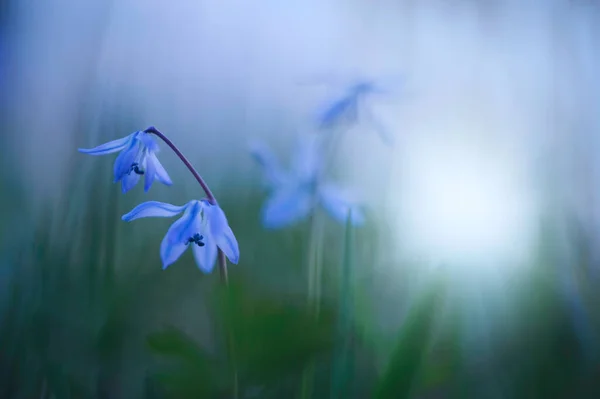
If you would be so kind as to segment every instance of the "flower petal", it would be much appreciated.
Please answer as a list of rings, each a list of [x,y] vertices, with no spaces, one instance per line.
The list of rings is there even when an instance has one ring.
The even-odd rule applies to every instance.
[[[114,174],[114,181],[116,182],[122,179],[131,169],[131,167],[135,160],[139,152],[139,141],[134,138],[130,143],[117,157],[115,161],[113,170]]]
[[[217,256],[217,246],[207,238],[203,241],[205,242],[205,246],[201,247],[197,245],[193,244],[193,252],[197,265],[201,271],[205,273],[209,273],[213,270],[214,266]]]
[[[288,185],[281,187],[268,198],[262,210],[262,220],[263,226],[269,229],[278,229],[294,223],[304,218],[309,214],[313,207],[313,197],[310,192],[301,189],[297,186],[293,187]]]
[[[114,153],[122,150],[128,147],[132,139],[137,132],[135,132],[125,137],[105,143],[91,149],[87,149],[79,148],[78,151],[82,153],[93,155],[102,155]]]
[[[358,202],[347,193],[332,185],[324,185],[319,190],[319,196],[321,204],[326,211],[337,221],[345,224],[347,221],[349,211],[352,210],[351,217],[351,223],[356,226],[361,225],[365,222],[365,218]]]
[[[320,128],[323,129],[346,126],[350,124],[356,123],[357,119],[356,108],[356,97],[351,95],[347,95],[334,102],[328,107],[325,110],[318,118],[318,123]]]
[[[237,264],[239,260],[239,247],[235,236],[229,225],[224,212],[218,205],[212,205],[205,201],[203,203],[205,215],[208,220],[208,224],[210,232],[210,239],[214,241],[217,246],[222,250],[227,257],[233,264]]]
[[[124,194],[131,190],[139,181],[140,177],[138,174],[134,173],[129,173],[131,174],[125,174],[121,180],[122,189],[122,193]]]
[[[147,160],[148,164],[152,163],[154,168],[155,174],[156,179],[162,183],[168,186],[173,185],[172,181],[167,172],[163,166],[158,159],[155,152],[149,152],[147,156]]]
[[[181,206],[177,206],[167,203],[155,201],[148,201],[137,206],[128,213],[122,216],[122,220],[127,222],[146,217],[173,217],[185,210],[188,204]]]
[[[159,148],[158,144],[151,134],[141,131],[140,131],[138,136],[137,137],[148,151],[153,152],[159,152]]]
[[[148,192],[152,185],[155,179],[156,173],[155,163],[153,161],[150,157],[151,156],[149,155],[154,153],[150,153],[146,155],[145,160],[145,173],[144,192]]]
[[[160,251],[163,270],[178,260],[180,256],[184,253],[187,248],[186,244],[182,242],[171,242],[169,239],[169,233],[163,238],[161,244]]]
[[[250,144],[250,154],[262,168],[268,188],[272,188],[278,185],[284,184],[289,178],[286,172],[281,167],[275,155],[263,142],[255,141]]]
[[[313,181],[316,177],[321,167],[323,161],[320,145],[321,143],[318,136],[314,135],[305,135],[300,138],[297,143],[297,151],[293,159],[293,168],[299,180],[304,183]]]
[[[188,246],[187,239],[197,232],[199,225],[200,206],[199,201],[190,201],[182,217],[173,223],[162,241],[160,251],[164,269],[177,260]]]

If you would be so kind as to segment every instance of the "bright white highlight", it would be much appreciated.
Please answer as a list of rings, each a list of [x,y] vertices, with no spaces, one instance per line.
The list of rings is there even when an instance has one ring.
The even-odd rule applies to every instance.
[[[430,143],[413,147],[404,163],[403,192],[401,196],[401,224],[407,249],[416,251],[434,262],[449,262],[459,264],[495,264],[508,261],[522,261],[531,244],[531,236],[534,226],[533,199],[526,183],[525,174],[516,159],[477,147],[464,143],[453,143],[443,139],[435,145]]]

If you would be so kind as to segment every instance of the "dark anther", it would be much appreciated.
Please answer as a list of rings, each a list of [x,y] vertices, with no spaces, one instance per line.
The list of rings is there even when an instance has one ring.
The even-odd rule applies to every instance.
[[[197,233],[192,236],[193,237],[188,238],[185,244],[187,245],[191,243],[194,243],[200,247],[202,247],[206,244],[202,242],[203,238],[203,236]]]
[[[139,164],[137,163],[133,163],[131,166],[129,171],[128,173],[129,175],[132,171],[139,175],[143,175],[144,173],[144,171],[139,168]]]

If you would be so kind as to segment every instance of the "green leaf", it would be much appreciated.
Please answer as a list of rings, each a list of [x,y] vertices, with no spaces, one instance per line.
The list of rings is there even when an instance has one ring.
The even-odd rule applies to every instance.
[[[176,362],[174,366],[157,373],[156,378],[173,397],[180,398],[192,398],[213,397],[207,395],[211,395],[222,390],[223,375],[224,367],[207,353],[185,333],[173,327],[169,327],[163,331],[151,334],[147,339],[147,344],[151,352],[164,358],[170,359]]]
[[[242,380],[253,383],[266,383],[283,379],[302,370],[309,362],[318,356],[329,353],[333,345],[335,314],[330,307],[323,306],[318,319],[307,305],[305,297],[282,294],[273,295],[263,292],[251,292],[240,284],[233,284],[221,291],[221,303],[219,315],[225,321],[224,325],[232,332],[234,338],[236,359]]]
[[[350,387],[353,378],[354,358],[353,346],[354,342],[353,338],[354,334],[353,302],[354,298],[352,290],[352,251],[353,247],[352,234],[351,214],[349,213],[346,226],[344,245],[344,253],[341,270],[340,305],[340,314],[338,325],[337,337],[332,374],[331,389],[331,398],[348,398],[351,392]]]
[[[179,366],[166,371],[159,372],[154,375],[154,379],[158,382],[163,389],[161,390],[169,397],[180,399],[191,399],[212,398],[219,397],[219,393],[224,392],[219,384],[198,374],[197,370],[194,370],[188,367]]]
[[[445,288],[444,282],[440,278],[428,288],[409,311],[398,337],[396,345],[386,370],[376,390],[374,398],[379,399],[396,399],[409,398],[414,387],[414,383],[420,371],[424,359],[429,349],[430,339],[434,322],[437,314],[436,310],[441,302]]]
[[[174,327],[169,327],[163,331],[150,334],[147,338],[147,347],[154,353],[163,356],[170,357],[184,361],[184,362],[196,365],[200,368],[211,368],[213,361],[205,351],[187,335]]]
[[[418,384],[420,388],[419,391],[425,394],[442,389],[452,395],[458,397],[464,397],[465,393],[466,385],[461,374],[462,369],[461,332],[461,328],[460,323],[462,319],[460,310],[454,306],[454,310],[445,313],[444,317],[447,322],[442,326],[439,339],[437,338],[428,354],[427,359],[423,367],[424,370]]]

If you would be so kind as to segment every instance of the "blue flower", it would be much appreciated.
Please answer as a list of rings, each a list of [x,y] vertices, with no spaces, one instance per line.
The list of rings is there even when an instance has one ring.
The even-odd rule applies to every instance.
[[[265,186],[270,189],[285,183],[289,178],[289,174],[287,173],[281,168],[278,160],[272,152],[263,142],[255,141],[250,144],[250,152],[255,161],[263,168],[264,174]]]
[[[319,128],[324,129],[341,128],[348,129],[362,122],[366,122],[372,128],[376,130],[384,141],[389,145],[393,144],[393,138],[391,134],[374,116],[366,100],[374,94],[381,94],[387,92],[371,81],[360,81],[351,85],[346,91],[344,95],[327,105],[318,117],[318,122]]]
[[[352,210],[351,216],[353,225],[360,225],[364,223],[364,216],[361,210],[359,201],[348,192],[341,189],[333,184],[320,182],[320,176],[323,164],[318,140],[310,138],[306,138],[299,143],[296,154],[293,160],[291,171],[283,171],[279,165],[273,153],[264,145],[254,145],[250,152],[262,167],[269,184],[270,195],[263,207],[261,214],[262,224],[268,229],[278,229],[297,222],[305,218],[318,206],[322,207],[336,220],[341,223],[346,223],[348,212]]]
[[[148,132],[138,131],[123,138],[108,142],[91,149],[78,149],[79,152],[92,155],[102,155],[120,152],[115,161],[114,166],[114,183],[121,181],[123,194],[127,192],[137,184],[141,175],[145,175],[145,181],[144,188],[146,192],[150,189],[155,179],[168,186],[173,184],[168,174],[156,156],[159,150],[158,145]]]
[[[130,212],[122,216],[122,220],[129,221],[145,217],[173,217],[183,212],[183,216],[172,224],[161,243],[160,251],[163,270],[173,263],[191,246],[197,265],[203,272],[208,273],[212,271],[217,255],[217,251],[219,247],[233,264],[237,264],[239,260],[239,249],[237,241],[222,209],[217,205],[212,205],[206,200],[193,200],[182,206],[177,206],[166,203],[154,201],[145,202],[137,206]]]

